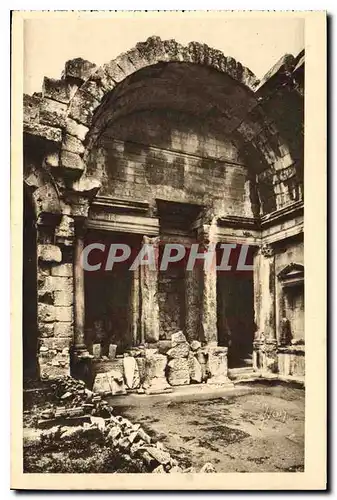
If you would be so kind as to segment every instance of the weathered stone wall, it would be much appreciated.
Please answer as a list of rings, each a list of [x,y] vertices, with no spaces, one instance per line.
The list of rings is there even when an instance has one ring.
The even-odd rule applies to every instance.
[[[254,194],[256,190],[255,178],[242,161],[239,150],[240,142],[238,138],[232,138],[213,130],[210,125],[206,125],[183,113],[160,111],[140,112],[114,124],[100,141],[101,147],[93,149],[88,160],[87,176],[100,174],[102,181],[102,186],[99,192],[100,196],[116,198],[129,197],[138,200],[146,199],[153,205],[156,197],[172,201],[198,204],[212,206],[217,214],[253,217],[257,210]]]
[[[184,268],[174,268],[160,272],[158,278],[158,292],[159,310],[160,332],[160,339],[171,339],[171,335],[177,331],[184,329],[185,323],[185,293],[184,272]]]
[[[71,263],[62,263],[62,253],[59,247],[52,245],[38,245],[39,256],[38,277],[38,332],[40,343],[38,354],[41,378],[55,377],[69,374],[69,348],[73,340],[73,267]]]

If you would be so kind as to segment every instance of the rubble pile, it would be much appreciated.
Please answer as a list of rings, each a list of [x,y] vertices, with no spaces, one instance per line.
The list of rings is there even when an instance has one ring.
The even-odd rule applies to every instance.
[[[96,343],[93,347],[93,363],[95,375],[93,387],[94,391],[104,395],[111,394],[124,394],[131,391],[141,393],[152,394],[172,391],[172,387],[193,384],[205,383],[227,385],[231,382],[227,379],[227,348],[209,345],[203,347],[200,341],[194,340],[189,343],[182,331],[172,334],[171,340],[160,340],[156,343],[143,345],[128,349],[124,354],[116,356],[116,346],[110,345],[109,356],[101,356],[100,345]]]
[[[115,415],[113,408],[98,394],[86,388],[84,382],[67,377],[57,380],[52,386],[54,391],[52,400],[48,403],[48,407],[42,409],[38,414],[35,428],[24,428],[24,446],[35,445],[46,442],[65,442],[83,438],[92,441],[98,442],[111,447],[126,461],[133,461],[139,465],[139,469],[157,473],[216,472],[212,464],[206,463],[199,472],[191,467],[187,469],[180,466],[163,444],[153,438],[138,424],[134,424],[127,419],[120,415]]]

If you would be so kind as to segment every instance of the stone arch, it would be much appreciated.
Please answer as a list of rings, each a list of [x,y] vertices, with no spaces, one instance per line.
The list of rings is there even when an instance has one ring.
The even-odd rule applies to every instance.
[[[281,136],[275,124],[266,115],[260,104],[258,81],[252,72],[230,57],[226,57],[222,52],[196,42],[190,42],[186,47],[173,40],[162,40],[158,37],[151,37],[145,42],[138,43],[135,47],[100,67],[88,61],[77,59],[67,62],[61,80],[44,79],[42,94],[26,96],[25,115],[25,131],[44,137],[54,146],[54,152],[46,160],[58,177],[66,176],[75,191],[86,193],[98,192],[99,186],[96,180],[86,178],[85,173],[87,152],[92,146],[99,134],[99,130],[93,130],[94,121],[104,108],[110,95],[117,90],[124,81],[136,73],[159,64],[172,63],[182,63],[196,65],[228,76],[236,85],[241,87],[247,96],[247,112],[241,122],[237,124],[236,131],[245,140],[247,157],[254,157],[254,161],[258,166],[259,181],[261,185],[261,198],[265,200],[265,213],[277,209],[274,199],[274,186],[279,180],[279,171],[287,171],[282,174],[289,186],[289,190],[296,191],[289,179],[296,178],[295,162],[285,141]]]

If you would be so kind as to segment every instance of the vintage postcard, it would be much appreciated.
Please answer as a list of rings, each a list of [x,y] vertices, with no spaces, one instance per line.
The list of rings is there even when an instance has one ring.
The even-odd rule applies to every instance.
[[[17,12],[12,15],[12,349],[12,489],[194,490],[326,490],[326,14],[322,12],[144,12]]]

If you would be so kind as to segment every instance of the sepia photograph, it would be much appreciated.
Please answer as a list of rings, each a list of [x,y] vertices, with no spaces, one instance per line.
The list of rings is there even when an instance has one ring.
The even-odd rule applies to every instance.
[[[174,489],[188,477],[196,479],[182,489],[240,489],[255,477],[260,489],[297,489],[312,470],[306,433],[312,428],[315,404],[310,412],[306,393],[315,388],[315,345],[311,344],[312,365],[306,348],[307,340],[317,340],[316,381],[324,380],[325,329],[313,331],[315,311],[306,301],[324,287],[324,274],[316,289],[310,274],[309,253],[316,222],[307,227],[306,210],[315,210],[315,201],[307,190],[307,101],[307,86],[312,82],[306,71],[309,34],[306,22],[318,20],[320,47],[325,45],[325,13],[282,12],[222,12],[96,13],[14,12],[13,48],[19,45],[18,31],[21,35],[20,62],[16,67],[17,133],[14,204],[18,207],[19,276],[21,309],[13,336],[23,356],[16,356],[15,394],[20,432],[15,439],[22,476],[28,478],[25,488],[48,488],[48,477],[56,479],[50,489],[64,489],[63,478],[79,477],[76,489],[134,489],[144,475],[143,489]],[[315,424],[323,447],[316,451],[324,471],[324,426]],[[324,147],[317,167],[324,185]],[[324,423],[324,381],[322,398],[315,401]],[[235,473],[237,487],[225,479]],[[319,209],[317,226],[326,224]],[[276,482],[260,486],[271,475]],[[322,473],[316,482],[324,488]],[[317,303],[317,315],[325,309]]]

